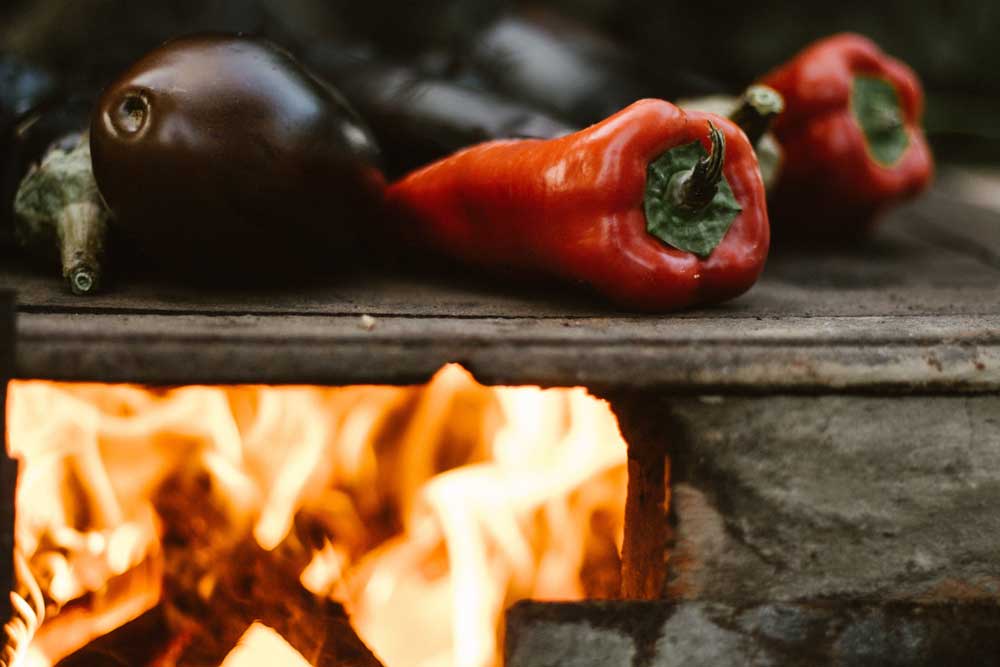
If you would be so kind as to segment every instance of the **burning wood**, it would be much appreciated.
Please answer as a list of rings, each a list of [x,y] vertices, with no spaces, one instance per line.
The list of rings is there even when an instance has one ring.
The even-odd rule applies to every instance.
[[[218,484],[201,470],[188,468],[164,483],[154,501],[166,526],[163,539],[166,564],[163,604],[167,621],[181,641],[175,643],[170,660],[161,659],[156,666],[219,664],[237,643],[247,627],[258,620],[277,632],[315,667],[382,667],[356,634],[342,605],[303,589],[298,579],[315,552],[314,536],[322,533],[321,528],[304,517],[296,521],[288,535],[272,550],[264,550],[254,538],[248,521],[241,527]]]
[[[43,594],[22,555],[15,551],[14,556],[14,575],[15,587],[10,594],[12,617],[4,626],[5,645],[1,660],[4,667],[12,666],[26,660],[32,640],[45,617],[45,603]]]
[[[162,392],[130,387],[13,383],[11,395],[12,452],[23,460],[19,489],[17,546],[43,598],[44,624],[36,612],[37,634],[22,641],[53,665],[100,635],[105,636],[63,664],[85,664],[89,650],[120,652],[138,644],[149,653],[125,662],[160,667],[222,664],[253,622],[266,624],[314,667],[380,665],[366,643],[391,667],[433,664],[481,667],[498,664],[503,608],[521,598],[569,599],[610,596],[617,589],[625,489],[625,450],[609,408],[580,390],[486,389],[457,367],[447,367],[427,387],[271,388],[185,388]],[[154,606],[157,623],[127,622]]]
[[[310,667],[309,663],[277,633],[272,629],[259,623],[253,623],[233,650],[219,667],[251,667],[263,665],[280,665],[290,667]]]

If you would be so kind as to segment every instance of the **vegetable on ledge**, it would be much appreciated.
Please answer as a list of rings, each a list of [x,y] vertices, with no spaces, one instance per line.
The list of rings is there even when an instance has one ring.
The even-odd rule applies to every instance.
[[[647,62],[625,43],[619,43],[583,21],[535,3],[507,3],[518,6],[499,17],[475,36],[467,53],[460,55],[459,64],[491,88],[524,103],[543,109],[580,127],[586,127],[619,111],[638,99],[647,97],[669,99],[684,95],[703,94],[723,89],[719,84],[698,74],[683,64],[683,58],[675,58],[667,67],[660,62]]]
[[[785,97],[785,110],[774,124],[774,131],[785,153],[784,166],[772,199],[772,219],[786,232],[825,237],[851,237],[866,233],[883,210],[926,189],[933,175],[933,160],[920,124],[923,110],[923,93],[917,76],[905,64],[884,54],[871,40],[855,34],[839,34],[814,43],[784,65],[764,77],[762,81]]]
[[[103,278],[103,265],[109,213],[100,197],[91,167],[89,139],[86,135],[76,134],[66,137],[51,148],[39,165],[33,166],[23,180],[15,199],[15,234],[21,246],[38,256],[57,258],[71,291],[77,295],[89,295],[97,291]]]
[[[477,266],[584,283],[622,307],[642,311],[667,311],[734,298],[751,287],[761,272],[768,251],[769,231],[764,189],[754,153],[744,133],[727,119],[698,112],[686,112],[666,101],[646,99],[637,102],[600,123],[566,137],[548,140],[507,140],[477,145],[415,172],[388,188],[389,204],[400,217],[400,235],[443,254]]]
[[[685,109],[701,111],[726,116],[744,130],[756,153],[765,188],[770,192],[779,179],[783,156],[780,145],[770,131],[773,121],[784,109],[783,97],[773,89],[763,85],[755,84],[746,89],[739,98],[723,95],[678,100],[677,105]]]
[[[97,191],[90,167],[90,153],[84,135],[93,99],[80,90],[71,89],[46,70],[7,54],[0,53],[0,255],[16,248],[48,270],[59,269],[66,280],[68,288],[78,295],[93,294],[103,280],[102,264],[106,239],[108,213]]]
[[[43,69],[29,64],[9,54],[0,51],[0,252],[13,244],[13,202],[20,183],[31,164],[40,160],[45,147],[40,147],[38,155],[26,155],[23,137],[28,133],[26,128],[36,125],[42,110],[48,109],[59,97],[59,87],[54,77]],[[50,137],[44,144],[48,144],[57,137]]]
[[[391,177],[400,176],[463,148],[489,140],[513,138],[549,138],[569,134],[578,129],[546,113],[501,94],[485,90],[435,74],[426,73],[414,64],[399,64],[378,58],[364,49],[352,49],[336,44],[327,44],[310,52],[310,64],[341,90],[370,126],[383,151],[386,173]]]
[[[113,213],[112,225],[137,251],[176,278],[244,285],[328,272],[357,259],[367,223],[382,213],[384,185],[376,142],[355,112],[338,93],[308,72],[286,51],[265,40],[216,34],[187,37],[171,41],[140,59],[102,94],[91,119],[93,169],[100,191]]]

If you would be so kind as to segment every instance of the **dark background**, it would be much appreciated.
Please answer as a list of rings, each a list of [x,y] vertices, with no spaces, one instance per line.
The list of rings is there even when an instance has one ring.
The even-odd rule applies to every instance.
[[[11,558],[4,558],[13,552],[14,521],[14,496],[16,488],[17,462],[7,457],[5,418],[6,420],[6,393],[8,381],[13,375],[15,327],[15,305],[13,292],[0,291],[0,565],[0,590],[9,591],[13,589],[12,582],[13,574]],[[11,612],[9,595],[2,595],[0,599],[0,618],[9,619]]]
[[[1000,3],[978,0],[935,2],[848,0],[818,3],[771,0],[737,3],[708,0],[550,0],[544,3],[516,3],[499,0],[440,0],[406,3],[383,0],[181,0],[153,3],[118,0],[7,0],[0,9],[0,49],[15,52],[71,78],[76,84],[97,89],[135,58],[169,37],[201,30],[245,31],[266,35],[295,51],[338,40],[365,40],[402,57],[432,49],[460,49],[464,43],[475,39],[476,31],[502,11],[526,4],[542,4],[582,20],[613,37],[651,68],[686,68],[735,91],[818,37],[845,30],[858,31],[875,39],[886,51],[903,59],[919,72],[928,90],[927,128],[939,158],[971,162],[991,162],[1000,156]]]

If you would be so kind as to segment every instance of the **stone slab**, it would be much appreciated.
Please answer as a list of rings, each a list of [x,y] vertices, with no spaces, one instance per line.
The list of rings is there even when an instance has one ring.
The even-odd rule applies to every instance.
[[[952,665],[977,665],[985,667],[1000,664],[1000,606],[964,605],[772,603],[743,606],[704,602],[604,602],[556,603],[520,602],[507,612],[506,667],[814,667],[818,665],[909,667]]]
[[[851,600],[997,601],[1000,597],[1000,458],[1000,395],[939,397],[841,396],[704,397],[697,399],[660,398],[659,408],[670,431],[662,435],[671,456],[671,509],[675,543],[669,559],[666,595],[672,599],[723,601],[736,604],[821,598]]]

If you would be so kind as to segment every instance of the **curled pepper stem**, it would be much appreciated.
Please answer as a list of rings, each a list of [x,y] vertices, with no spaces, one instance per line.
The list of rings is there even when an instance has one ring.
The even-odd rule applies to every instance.
[[[703,209],[713,200],[718,190],[718,184],[721,179],[725,160],[725,138],[721,131],[710,121],[708,121],[711,150],[709,154],[698,161],[693,168],[677,175],[670,183],[669,194],[675,206],[688,211],[695,211]]]
[[[748,88],[740,98],[739,106],[728,117],[743,130],[752,145],[756,145],[764,135],[768,132],[773,121],[784,109],[784,99],[775,89],[762,85],[753,85]]]

